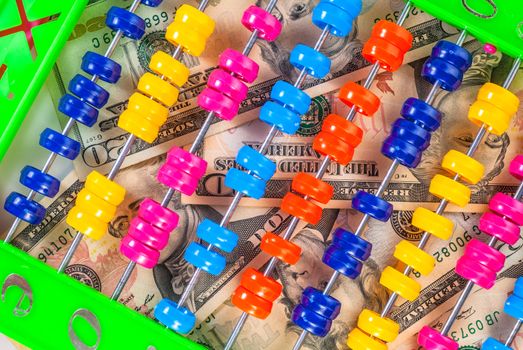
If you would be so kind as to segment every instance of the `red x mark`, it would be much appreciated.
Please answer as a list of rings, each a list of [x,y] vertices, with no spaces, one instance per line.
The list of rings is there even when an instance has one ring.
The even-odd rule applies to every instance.
[[[26,11],[23,4],[23,0],[16,0],[18,11],[20,15],[21,20],[21,24],[4,30],[0,31],[0,38],[15,33],[23,31],[25,34],[33,59],[36,59],[37,55],[33,36],[31,30],[33,28],[52,21],[57,20],[59,13],[36,20],[32,21],[28,20]],[[3,73],[0,69],[0,77],[2,76],[5,71],[5,69]]]

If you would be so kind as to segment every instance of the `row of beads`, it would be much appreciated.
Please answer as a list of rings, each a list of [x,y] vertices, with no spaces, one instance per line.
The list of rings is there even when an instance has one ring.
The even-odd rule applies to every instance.
[[[68,88],[70,92],[62,97],[59,102],[58,110],[70,118],[89,127],[96,123],[100,109],[104,107],[109,98],[109,92],[95,82],[98,79],[114,85],[120,78],[122,68],[118,63],[105,56],[89,51],[83,57],[81,67],[84,72],[94,77],[89,79],[78,73],[70,82]],[[145,24],[144,20],[132,12],[118,7],[112,7],[108,12],[106,18],[106,25],[114,31],[119,31],[125,36],[138,41],[145,33]],[[39,203],[17,192],[13,192],[7,197],[4,207],[12,215],[31,224],[39,224],[45,217],[46,209]],[[20,183],[28,188],[33,192],[52,198],[59,192],[60,182],[56,177],[34,167],[28,165],[21,170]],[[40,135],[39,145],[53,153],[73,161],[80,153],[80,143],[64,134],[47,127]],[[141,0],[143,4],[154,7],[159,6],[162,0]]]

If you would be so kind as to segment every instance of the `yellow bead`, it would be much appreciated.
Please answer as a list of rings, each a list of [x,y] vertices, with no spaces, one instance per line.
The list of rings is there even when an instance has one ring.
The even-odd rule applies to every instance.
[[[123,202],[125,195],[125,189],[113,181],[110,180],[96,171],[92,171],[87,177],[85,185],[85,188],[97,196],[113,205],[113,206],[117,206]]]
[[[359,315],[357,324],[359,328],[370,335],[379,339],[385,342],[392,342],[398,336],[400,329],[400,325],[396,322],[388,318],[383,318],[377,313],[367,309],[364,309]]]
[[[182,87],[188,80],[190,72],[188,68],[182,63],[171,56],[162,51],[157,51],[151,58],[149,68],[154,72],[161,76],[162,75],[166,77],[170,82],[178,86],[178,87]]]
[[[442,163],[442,167],[453,175],[457,174],[470,184],[476,184],[483,178],[485,170],[483,164],[472,158],[463,153],[459,152],[455,150],[450,150],[444,157]]]
[[[469,120],[478,126],[481,126],[485,125],[488,131],[493,134],[499,136],[503,134],[509,127],[512,116],[506,113],[492,104],[487,102],[478,100],[471,105],[468,115]]]
[[[145,96],[138,92],[134,92],[129,99],[127,110],[135,113],[150,121],[155,125],[159,126],[163,125],[166,121],[168,117],[169,111],[166,107],[148,97]]]
[[[117,207],[97,196],[85,188],[78,193],[76,200],[75,207],[82,211],[90,214],[94,216],[103,222],[108,223],[115,217]]]
[[[375,339],[370,336],[362,331],[358,328],[354,328],[348,335],[347,344],[350,349],[355,350],[387,350],[387,345],[377,339]]]
[[[155,75],[151,73],[145,73],[140,79],[138,83],[137,89],[143,93],[147,96],[151,96],[166,106],[171,107],[175,104],[178,99],[179,93],[178,89],[166,81]]]
[[[203,12],[192,6],[184,4],[176,11],[174,21],[172,22],[186,24],[196,30],[200,32],[207,38],[214,32],[215,26],[215,21],[210,17]]]
[[[501,86],[489,82],[483,85],[479,90],[477,99],[482,101],[489,102],[498,108],[506,112],[510,116],[512,116],[518,111],[520,102],[519,98],[514,94]]]
[[[159,126],[155,125],[150,121],[144,118],[140,115],[135,112],[129,110],[125,110],[120,116],[118,122],[118,126],[122,129],[132,134],[148,143],[152,143],[157,138],[159,131]]]
[[[179,23],[173,22],[167,28],[166,34],[165,36],[167,40],[176,46],[180,45],[186,52],[194,56],[200,56],[203,52],[205,48],[207,39],[204,35],[197,31],[193,28],[186,24]]]
[[[394,253],[395,258],[411,267],[423,275],[427,275],[431,273],[434,268],[435,264],[435,260],[433,256],[420,249],[408,241],[402,240],[396,245]]]
[[[381,284],[393,292],[410,301],[412,301],[416,299],[420,293],[421,287],[418,282],[403,274],[397,270],[389,266],[387,266],[383,271],[380,278],[380,284]]]
[[[412,221],[412,225],[416,227],[425,232],[428,232],[433,235],[443,240],[448,240],[451,236],[454,229],[454,225],[452,221],[445,217],[437,214],[425,208],[419,207],[413,213]]]
[[[437,174],[431,181],[429,189],[430,193],[441,199],[445,199],[448,201],[461,207],[465,207],[469,203],[470,199],[471,193],[470,189],[466,186],[445,176]]]
[[[76,230],[80,232],[94,240],[97,240],[103,237],[107,231],[108,227],[108,223],[103,222],[94,216],[84,211],[77,207],[73,207],[69,212],[66,218],[66,223]]]

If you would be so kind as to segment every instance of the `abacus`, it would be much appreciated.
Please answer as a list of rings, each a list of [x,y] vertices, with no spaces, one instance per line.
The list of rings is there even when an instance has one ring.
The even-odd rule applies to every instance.
[[[505,257],[495,246],[498,240],[513,246],[520,238],[520,228],[523,224],[523,205],[520,201],[523,191],[523,183],[521,183],[513,197],[500,193],[494,194],[489,203],[489,212],[484,213],[480,219],[479,228],[491,237],[487,244],[475,239],[471,240],[465,248],[464,255],[458,259],[455,270],[457,274],[468,280],[461,294],[440,332],[425,325],[420,331],[418,337],[418,344],[429,350],[434,349],[458,349],[458,343],[446,335],[450,330],[466,300],[475,284],[485,289],[489,289],[495,284],[497,273],[504,267]],[[522,318],[520,297],[521,293],[520,286],[517,282],[513,297],[509,297],[505,306],[505,312],[516,318]],[[518,155],[512,161],[508,171],[519,180],[523,181],[523,155]],[[483,345],[483,349],[509,349],[492,338]],[[505,345],[509,345],[517,333],[517,329],[511,335]]]

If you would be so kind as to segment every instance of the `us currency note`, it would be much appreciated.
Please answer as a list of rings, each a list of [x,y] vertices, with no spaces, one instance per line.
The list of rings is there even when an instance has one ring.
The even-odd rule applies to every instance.
[[[147,71],[150,57],[159,49],[172,52],[174,47],[164,39],[166,26],[172,21],[176,9],[183,3],[198,5],[195,1],[166,0],[157,8],[141,6],[137,13],[146,20],[146,33],[140,41],[123,39],[113,58],[123,66],[122,78],[117,85],[102,84],[111,94],[110,102],[101,110],[98,122],[91,128],[81,125],[74,125],[73,136],[81,142],[82,152],[75,162],[76,171],[82,179],[92,170],[107,172],[119,153],[129,135],[117,127],[118,116],[123,112],[140,76]],[[238,0],[234,1],[214,0],[205,12],[216,21],[216,31],[209,40],[204,54],[198,58],[185,55],[182,60],[191,68],[191,75],[188,83],[182,88],[179,101],[171,110],[169,119],[161,129],[157,139],[152,145],[138,140],[131,150],[124,167],[166,152],[173,144],[184,145],[191,142],[200,128],[206,115],[196,104],[196,97],[205,86],[207,78],[216,65],[218,55],[228,47],[241,51],[250,33],[242,27],[240,21],[243,10],[253,3],[264,7],[265,1]],[[256,118],[258,107],[268,99],[271,87],[278,79],[295,80],[297,72],[288,62],[289,52],[297,42],[313,45],[320,31],[311,24],[311,11],[318,1],[280,0],[273,13],[283,22],[283,33],[274,43],[258,42],[250,57],[260,64],[260,74],[258,79],[251,87],[247,99],[242,103],[239,116],[232,121],[214,120],[209,135],[229,129]],[[396,20],[404,4],[403,0],[365,0],[362,15],[355,21],[353,32],[346,38],[330,37],[323,46],[323,52],[332,59],[332,73],[322,80],[306,79],[304,87],[312,97],[339,88],[346,80],[361,80],[370,67],[361,55],[362,44],[370,35],[372,24],[380,19]],[[104,18],[111,5],[129,7],[131,0],[102,0],[90,4],[86,9],[57,63],[49,86],[55,105],[66,91],[68,82],[78,71],[82,58],[80,53],[90,50],[103,54],[115,33],[105,27]],[[405,56],[405,63],[427,56],[433,44],[440,39],[455,35],[457,31],[414,8],[405,24],[415,37],[413,49]]]
[[[462,87],[455,93],[439,91],[434,104],[443,114],[442,126],[432,134],[430,147],[424,151],[421,163],[413,170],[400,165],[383,197],[393,203],[398,210],[412,210],[421,205],[434,209],[439,200],[428,192],[430,181],[436,173],[447,173],[439,166],[443,157],[451,148],[466,153],[479,128],[467,119],[468,108],[475,101],[479,88],[488,81],[499,83],[504,79],[511,64],[511,59],[499,55],[486,55],[477,42],[471,42],[466,48],[474,53],[473,65],[465,75]],[[327,206],[337,208],[350,208],[350,200],[359,189],[373,192],[377,190],[392,161],[379,153],[383,142],[390,133],[391,125],[399,116],[403,101],[410,97],[425,97],[430,87],[419,75],[424,59],[404,66],[392,75],[388,73],[379,74],[371,89],[383,101],[380,109],[373,118],[358,115],[354,121],[364,132],[363,142],[356,149],[353,160],[345,167],[332,162],[324,178],[334,187],[334,196]],[[322,161],[321,157],[312,147],[313,138],[320,130],[323,121],[331,112],[345,117],[350,109],[337,98],[338,90],[313,98],[312,108],[296,135],[291,136],[278,133],[266,155],[278,164],[276,173],[268,185],[264,196],[260,201],[245,197],[239,205],[273,207],[279,205],[281,199],[290,189],[291,180],[297,172],[316,173]],[[215,135],[206,139],[201,154],[209,165],[199,188],[193,196],[181,198],[184,203],[217,205],[230,202],[235,193],[224,184],[225,173],[232,167],[237,167],[235,157],[239,148],[247,144],[256,149],[260,147],[270,127],[258,120]],[[513,193],[518,185],[517,180],[502,170],[514,156],[523,151],[523,112],[521,109],[514,118],[508,132],[502,136],[488,135],[473,157],[485,165],[485,177],[476,185],[472,186],[472,196],[470,204],[465,209],[449,204],[448,211],[482,212],[493,193],[501,191]],[[511,90],[519,96],[523,96],[523,71],[519,71]]]

